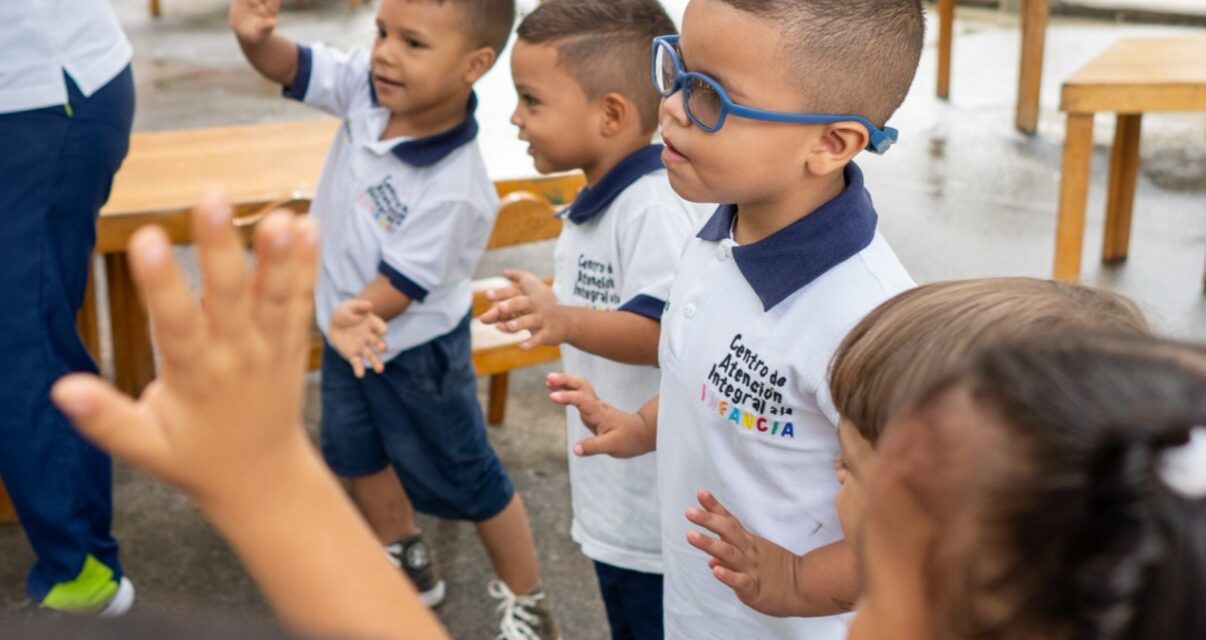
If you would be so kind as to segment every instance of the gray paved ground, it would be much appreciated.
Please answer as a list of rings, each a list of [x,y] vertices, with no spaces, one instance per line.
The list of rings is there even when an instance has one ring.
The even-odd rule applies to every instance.
[[[1011,129],[1018,41],[1015,21],[996,12],[959,9],[951,103],[934,100],[934,48],[928,47],[913,91],[893,123],[902,130],[902,140],[888,156],[861,160],[880,212],[883,231],[919,281],[1006,274],[1046,276],[1050,271],[1063,122],[1057,110],[1059,81],[1121,35],[1186,33],[1185,28],[1133,26],[1055,19],[1049,32],[1040,134],[1030,139]],[[1146,118],[1130,262],[1107,268],[1097,264],[1112,118],[1098,118],[1084,280],[1132,295],[1166,333],[1206,343],[1206,296],[1202,292],[1206,229],[1206,115],[1154,115]],[[166,15],[156,24],[147,19],[143,0],[115,0],[137,52],[135,67],[139,93],[138,130],[149,130],[314,117],[306,108],[277,99],[276,91],[244,66],[224,23],[224,0],[163,0]],[[179,494],[120,467],[116,479],[116,531],[123,544],[127,569],[138,585],[142,606],[209,612],[235,612],[261,618],[269,615],[261,597],[229,551]],[[492,440],[527,502],[534,523],[547,586],[554,595],[568,639],[583,640],[606,638],[605,623],[590,566],[568,538],[569,512],[562,414],[544,400],[540,384],[549,367],[514,373],[507,424],[491,431]],[[470,526],[424,520],[442,560],[452,591],[440,614],[457,638],[493,638],[493,605],[484,592],[491,570]],[[530,174],[531,166],[506,119],[514,100],[506,68],[497,68],[482,82],[482,141],[495,177]],[[371,9],[350,12],[342,0],[310,0],[305,7],[286,10],[281,28],[292,37],[345,44],[368,43],[372,33]],[[0,611],[10,610],[23,600],[22,579],[32,556],[18,528],[0,528]],[[549,270],[549,246],[489,257],[478,271],[488,275],[510,265]],[[317,400],[312,398],[307,423],[313,429]],[[672,11],[681,12],[684,0],[670,0]]]

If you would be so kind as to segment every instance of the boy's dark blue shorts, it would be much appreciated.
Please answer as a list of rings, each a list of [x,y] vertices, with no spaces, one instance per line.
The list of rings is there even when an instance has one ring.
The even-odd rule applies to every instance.
[[[390,465],[394,467],[416,511],[447,519],[482,521],[497,515],[513,498],[514,488],[487,438],[483,415],[477,398],[475,374],[472,365],[468,315],[452,332],[403,352],[385,364],[385,371],[379,375],[369,370],[363,380],[355,378],[351,365],[328,344],[324,345],[321,373],[322,414],[321,419],[322,452],[330,468],[341,477],[357,477],[375,474]]]
[[[635,571],[600,562],[593,561],[611,631],[612,640],[660,640],[664,639],[663,622],[663,575]]]

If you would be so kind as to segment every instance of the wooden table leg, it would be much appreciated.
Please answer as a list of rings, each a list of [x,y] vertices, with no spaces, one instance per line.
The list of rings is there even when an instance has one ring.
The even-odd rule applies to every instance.
[[[129,271],[128,259],[123,252],[104,255],[109,293],[109,302],[111,322],[115,385],[125,392],[137,397],[154,376],[154,359],[147,316]]]
[[[1021,25],[1022,35],[1019,76],[1019,86],[1016,110],[1015,126],[1024,133],[1032,134],[1036,132],[1040,103],[1040,96],[1045,36],[1049,12],[1049,0],[1024,0],[1023,4]]]
[[[953,36],[953,25],[955,9],[955,0],[937,0],[937,7],[939,18],[938,44],[937,97],[944,99],[949,99],[951,63]]]
[[[1127,257],[1138,166],[1141,122],[1142,114],[1118,114],[1115,137],[1111,158],[1102,260],[1107,263],[1124,261]]]
[[[15,510],[12,505],[8,494],[3,484],[0,482],[0,524],[10,524],[17,523],[18,519]]]
[[[77,315],[77,329],[84,344],[99,367],[101,358],[99,339],[97,302],[95,288],[94,277],[90,258],[84,301]]]
[[[1091,167],[1093,113],[1069,113],[1067,117],[1067,129],[1064,147],[1056,237],[1054,268],[1054,279],[1074,282],[1079,281],[1087,197]]]
[[[508,372],[503,372],[489,376],[487,423],[493,426],[501,424],[505,417],[508,387]]]

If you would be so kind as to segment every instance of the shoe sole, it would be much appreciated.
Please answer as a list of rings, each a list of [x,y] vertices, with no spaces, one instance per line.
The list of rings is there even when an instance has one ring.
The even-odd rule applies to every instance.
[[[435,587],[426,591],[419,593],[419,599],[429,608],[434,608],[439,606],[445,600],[447,588],[445,581],[441,580]]]
[[[118,617],[126,614],[131,608],[135,600],[135,590],[131,581],[123,576],[118,589],[113,598],[97,615],[100,618],[107,618]]]

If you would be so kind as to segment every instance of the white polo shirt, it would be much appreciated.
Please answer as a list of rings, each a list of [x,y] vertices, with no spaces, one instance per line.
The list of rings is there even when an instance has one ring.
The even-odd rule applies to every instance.
[[[321,267],[316,289],[316,314],[320,329],[326,333],[333,310],[341,303],[355,296],[379,274],[386,275],[393,286],[414,300],[405,312],[390,320],[383,361],[449,332],[469,313],[472,298],[471,276],[482,255],[498,209],[498,199],[477,145],[476,96],[471,96],[467,118],[451,130],[424,138],[380,139],[391,113],[378,104],[370,78],[369,53],[361,48],[346,52],[319,45],[299,46],[298,77],[285,94],[345,120],[328,154],[311,209],[321,230]]]
[[[848,616],[813,618],[772,618],[749,609],[710,573],[707,555],[687,543],[685,509],[697,505],[696,491],[707,488],[751,531],[800,554],[842,538],[834,502],[838,487],[832,464],[838,453],[837,414],[827,389],[827,369],[833,353],[848,330],[875,306],[914,284],[883,237],[876,232],[876,215],[858,168],[852,163],[845,170],[847,186],[840,195],[792,225],[757,243],[740,247],[730,238],[737,207],[723,204],[689,244],[677,274],[663,319],[659,359],[663,371],[657,440],[665,577],[666,637],[696,640],[745,638],[844,639]]]
[[[9,113],[65,104],[69,98],[63,75],[65,70],[85,96],[90,96],[114,78],[132,61],[132,47],[123,32],[110,2],[101,0],[2,0],[0,7],[0,113]]]
[[[554,290],[561,304],[608,310],[628,311],[660,321],[682,249],[698,226],[691,208],[671,190],[661,158],[662,145],[648,145],[625,158],[594,186],[579,193],[573,204],[561,213],[565,225],[554,250]],[[572,445],[590,436],[575,407],[567,407],[567,438],[573,513],[571,535],[589,558],[609,565],[647,573],[662,573],[660,525],[656,487],[657,473],[655,453],[624,460],[603,456],[581,458],[572,453]],[[658,393],[660,374],[656,367],[621,364],[563,344],[561,351],[564,371],[586,377],[601,397],[623,411],[633,412]]]

